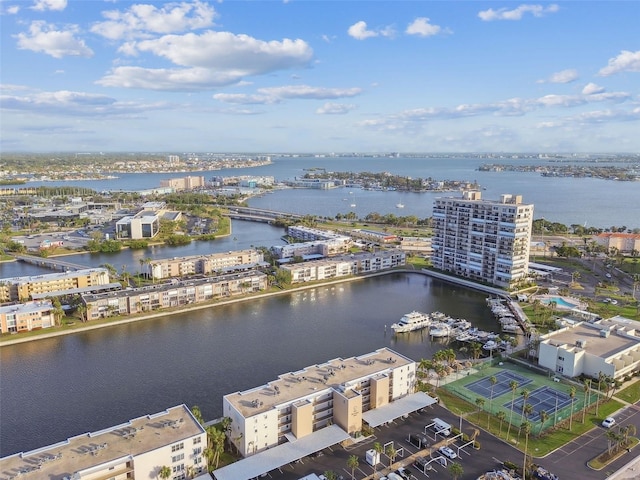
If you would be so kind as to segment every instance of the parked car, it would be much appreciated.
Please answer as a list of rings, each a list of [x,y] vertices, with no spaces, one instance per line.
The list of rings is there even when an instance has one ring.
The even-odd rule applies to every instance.
[[[406,480],[409,480],[411,475],[411,473],[409,469],[405,467],[402,467],[398,468],[397,472],[400,476]]]
[[[610,428],[616,423],[614,418],[612,417],[606,417],[602,422],[602,426],[606,428]]]
[[[423,471],[428,462],[428,458],[421,456],[419,456],[415,458],[414,465],[418,470]]]
[[[449,458],[449,459],[453,459],[457,458],[457,454],[450,448],[445,446],[441,446],[438,450],[441,454]]]
[[[427,436],[422,433],[413,433],[415,434],[410,434],[409,438],[409,442],[413,445],[419,448],[424,448],[429,445],[429,440]]]

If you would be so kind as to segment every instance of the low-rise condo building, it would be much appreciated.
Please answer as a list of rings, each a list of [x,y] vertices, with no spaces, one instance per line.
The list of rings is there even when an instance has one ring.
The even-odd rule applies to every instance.
[[[209,275],[215,273],[227,273],[234,270],[245,270],[262,265],[264,261],[264,257],[263,253],[255,249],[248,249],[244,250],[234,251],[204,255],[200,255],[154,260],[148,264],[148,270],[152,279],[159,279],[192,275],[197,274]]]
[[[41,300],[43,301],[28,302],[19,304],[0,306],[0,333],[10,333],[8,334],[23,332],[51,327],[55,325],[55,321],[54,308],[50,300]]]
[[[248,271],[232,274],[186,280],[102,293],[81,295],[86,307],[87,320],[93,320],[115,315],[127,315],[206,302],[218,298],[227,298],[239,295],[258,292],[267,288],[267,275],[258,271]]]
[[[480,191],[464,191],[462,197],[445,197],[436,199],[433,212],[434,229],[432,263],[435,268],[476,281],[508,288],[527,278],[534,206],[530,204],[523,204],[521,196],[504,194],[499,201],[482,200]]]
[[[327,447],[359,435],[364,424],[375,427],[435,403],[436,400],[421,392],[414,393],[416,378],[416,362],[388,348],[382,348],[368,354],[349,358],[337,358],[324,363],[281,375],[267,384],[244,391],[225,395],[223,399],[223,415],[231,419],[228,437],[245,459],[215,471],[214,475],[217,480],[240,480],[252,478]]]
[[[406,253],[398,249],[369,253],[361,252],[349,255],[308,261],[300,263],[282,264],[280,268],[291,272],[291,284],[320,280],[324,280],[365,273],[369,273],[401,266],[406,264]]]
[[[6,278],[0,282],[0,302],[24,302],[52,294],[60,295],[75,290],[109,285],[109,274],[106,268],[93,268],[33,276]]]
[[[600,372],[612,378],[620,378],[640,368],[640,322],[618,317],[608,319],[591,322],[579,322],[540,337],[539,354],[538,364],[563,376],[574,377],[584,375],[598,379]]]
[[[206,432],[193,416],[186,406],[180,405],[152,415],[148,415],[99,431],[82,434],[57,443],[27,452],[23,452],[0,459],[0,475],[3,480],[34,479],[61,480],[103,480],[150,479],[160,478],[162,467],[168,467],[171,473],[168,479],[183,480],[207,471],[207,463],[202,453],[207,446]]]
[[[619,252],[630,253],[634,251],[640,252],[640,234],[624,233],[613,233],[610,232],[606,233],[602,233],[594,237],[594,241],[599,245],[604,246],[608,250],[615,247]]]

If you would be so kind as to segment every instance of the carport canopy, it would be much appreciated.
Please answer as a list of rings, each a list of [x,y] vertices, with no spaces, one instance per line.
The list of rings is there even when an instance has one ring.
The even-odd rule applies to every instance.
[[[370,410],[363,413],[362,418],[372,427],[377,427],[385,423],[389,422],[425,407],[433,405],[437,400],[423,392],[417,392],[392,402],[379,408]]]
[[[350,438],[349,434],[336,425],[331,425],[299,439],[271,448],[214,471],[213,474],[216,480],[248,480],[275,469]]]

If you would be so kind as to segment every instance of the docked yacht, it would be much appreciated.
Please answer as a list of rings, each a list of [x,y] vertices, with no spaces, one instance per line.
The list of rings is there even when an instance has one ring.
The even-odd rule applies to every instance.
[[[431,320],[429,315],[421,312],[414,311],[404,315],[398,322],[391,325],[391,329],[396,333],[401,333],[413,331],[425,328],[431,326]]]
[[[451,332],[451,327],[448,323],[444,322],[440,322],[432,324],[429,331],[429,335],[436,338],[441,337],[448,337]]]

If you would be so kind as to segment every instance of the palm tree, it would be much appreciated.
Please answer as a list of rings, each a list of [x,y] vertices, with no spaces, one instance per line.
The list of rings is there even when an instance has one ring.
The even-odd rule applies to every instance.
[[[571,408],[569,422],[569,429],[571,432],[572,428],[572,420],[574,407],[574,403],[576,395],[576,388],[572,385],[570,389],[569,395],[571,399]]]
[[[527,457],[528,441],[529,435],[531,431],[531,424],[528,420],[521,423],[521,428],[525,435],[524,461],[523,464],[522,480],[526,480],[526,473]]]
[[[80,316],[81,321],[84,323],[87,321],[87,308],[85,305],[81,304],[76,307],[76,311]]]
[[[501,435],[501,431],[503,422],[506,418],[506,414],[503,410],[499,410],[496,415],[500,422],[499,429],[499,438]]]
[[[162,466],[158,471],[158,477],[164,480],[168,480],[171,476],[172,475],[172,471],[170,467],[168,466]]]
[[[478,422],[480,417],[479,415],[483,408],[485,403],[485,399],[481,397],[477,397],[475,401],[475,403],[478,408],[477,412],[478,420]]]
[[[600,399],[600,394],[602,390],[602,382],[607,380],[607,375],[601,371],[599,372],[598,373],[598,389],[596,405],[596,417],[598,414]]]
[[[389,459],[389,466],[391,466],[394,462],[397,455],[397,451],[394,447],[393,445],[388,445],[388,446],[385,452]]]
[[[510,430],[512,422],[513,410],[514,408],[515,394],[519,385],[517,381],[513,380],[509,382],[509,383],[512,393],[511,410],[510,408],[509,424],[508,428],[507,437],[508,438],[510,434]]]
[[[523,405],[523,411],[525,419],[528,421],[529,416],[533,413],[534,410],[533,405],[527,403]]]
[[[583,383],[584,399],[582,422],[584,425],[585,421],[586,410],[589,404],[590,398],[591,384],[591,380],[589,379],[585,379]]]
[[[497,379],[495,376],[491,376],[490,379],[491,384],[490,395],[490,402],[489,411],[493,411],[492,410],[493,392],[495,384],[497,383]],[[489,426],[489,415],[488,418],[487,429]]]
[[[381,453],[383,452],[383,447],[381,443],[377,442],[376,441],[373,445],[373,449],[376,453],[377,454],[377,458],[379,458]],[[377,469],[377,465],[378,463],[377,460],[373,466],[374,471],[373,475],[375,479],[375,474]]]
[[[524,417],[524,411],[527,404],[527,401],[530,396],[530,392],[528,389],[524,389],[521,393],[521,395],[523,399],[522,412],[522,416]],[[524,418],[522,419],[525,420]]]
[[[204,425],[204,420],[199,406],[195,405],[190,409],[193,416],[200,425]]]
[[[323,472],[323,474],[326,479],[327,480],[335,480],[337,479],[337,475],[334,471],[330,470],[328,470]]]
[[[605,437],[607,438],[608,442],[608,452],[611,456],[615,443],[616,444],[618,440],[618,434],[615,430],[611,429],[605,433]]]
[[[355,471],[359,466],[358,456],[356,455],[351,455],[348,457],[347,464],[347,468],[351,469],[351,474],[352,480],[355,480]]]
[[[540,429],[538,435],[540,435],[544,426],[544,423],[548,420],[549,416],[549,415],[545,410],[541,410],[539,413],[540,421]]]
[[[479,358],[482,352],[482,345],[478,342],[471,342],[470,346],[472,354],[473,359],[476,360]]]
[[[449,472],[454,480],[456,480],[462,476],[464,472],[463,468],[461,464],[457,462],[454,462],[450,464],[448,468]]]

